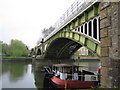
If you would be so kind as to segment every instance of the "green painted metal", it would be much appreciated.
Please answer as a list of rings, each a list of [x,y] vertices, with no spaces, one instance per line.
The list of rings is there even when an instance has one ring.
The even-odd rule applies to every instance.
[[[85,22],[85,15],[84,13],[81,17],[81,21],[80,19],[81,23],[81,24]]]
[[[95,40],[89,39],[90,38],[84,35],[73,32],[69,32],[65,31],[62,32],[61,32],[57,35],[55,37],[53,40],[54,40],[58,38],[62,38],[62,37],[64,38],[68,38],[72,40],[73,41],[77,42],[82,45],[86,47],[91,51],[95,53],[96,55],[100,56],[100,47],[99,43],[94,41]],[[65,44],[65,46],[64,49],[66,46]],[[63,51],[63,50],[62,49],[62,51]]]
[[[73,37],[73,33],[71,32],[70,31],[70,36],[68,37],[72,38]]]
[[[68,25],[67,24],[67,29],[65,30],[70,30],[70,26]]]
[[[88,16],[87,12],[84,12],[85,20],[86,22],[88,20]]]
[[[62,31],[62,37],[64,37],[64,33]]]
[[[101,54],[100,51],[100,45],[97,45],[96,52],[99,56]]]
[[[73,20],[70,22],[60,30],[59,31],[56,35],[52,36],[51,38],[44,42],[47,44],[48,44],[48,48],[50,43],[51,44],[52,41],[58,38],[66,38],[71,39],[71,40],[76,42],[86,47],[91,51],[95,53],[96,55],[100,56],[100,43],[97,42],[89,37],[79,33],[72,32],[72,28],[73,30],[74,28],[79,26],[89,20],[93,18],[97,15],[99,15],[100,10],[98,6],[99,6],[99,3],[97,3],[95,4],[89,8]],[[58,54],[59,57],[61,54],[67,46],[67,45],[65,45]]]
[[[99,7],[99,3],[98,3],[94,5],[93,8],[94,11],[94,15],[98,15],[99,13],[99,9],[98,5]]]
[[[66,32],[66,37],[69,38],[69,32]]]
[[[78,41],[82,43],[82,45],[85,45],[85,40],[86,38],[85,37],[81,35],[80,37],[80,41]]]
[[[95,43],[92,41],[88,39],[87,38],[86,45],[86,46],[92,50],[93,51],[95,51],[96,47],[96,43]]]
[[[68,43],[62,48],[61,49],[58,53],[57,56],[58,57],[62,56],[61,55],[70,44],[74,42],[76,42],[82,45],[83,46],[84,46],[94,53],[95,55],[100,56],[100,43],[96,42],[88,37],[79,33],[72,32],[62,31],[64,32],[60,32],[54,36],[55,37],[50,39],[52,39],[51,42],[49,42],[48,48],[49,46],[52,42],[53,41],[58,38],[67,38],[71,40],[71,43]]]
[[[70,24],[70,29],[73,29],[72,25],[72,21]]]
[[[65,27],[61,28],[60,32],[61,31],[69,31],[82,24],[89,20],[97,15],[99,15],[100,10],[98,6],[99,6],[99,3],[97,3],[95,4],[89,8],[81,14],[76,18],[66,25]],[[48,40],[49,40],[49,39],[48,38]]]
[[[79,18],[77,18],[75,22],[75,26],[76,28],[79,24]]]
[[[75,33],[74,35],[74,39],[78,41],[80,37],[78,36],[80,35]]]
[[[93,9],[89,11],[88,14],[88,19],[90,19],[94,17],[94,10]]]

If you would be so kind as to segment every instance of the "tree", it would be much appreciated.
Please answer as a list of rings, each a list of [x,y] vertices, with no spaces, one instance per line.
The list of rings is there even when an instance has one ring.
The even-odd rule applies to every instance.
[[[52,27],[46,28],[44,28],[42,32],[42,33],[44,36],[44,38],[48,36],[51,32],[53,32],[55,28],[51,26]]]
[[[10,43],[9,48],[7,54],[11,56],[28,56],[29,51],[28,50],[28,49],[25,44],[24,45],[21,41],[17,40],[11,40],[11,45]]]
[[[0,42],[0,52],[2,55],[6,55],[8,50],[8,44],[4,43],[1,41]]]
[[[50,28],[44,28],[42,31],[42,36],[38,38],[40,39],[38,39],[36,44],[39,45],[41,43],[43,43],[44,39],[45,38],[56,29],[52,26],[48,27]]]
[[[0,54],[2,54],[2,43],[4,42],[0,41]]]

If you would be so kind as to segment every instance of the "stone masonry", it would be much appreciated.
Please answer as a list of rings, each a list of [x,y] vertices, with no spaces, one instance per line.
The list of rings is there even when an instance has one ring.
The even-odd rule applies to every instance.
[[[120,88],[120,2],[100,2],[100,29],[101,45],[101,67],[102,65],[101,72],[101,87],[104,88]]]

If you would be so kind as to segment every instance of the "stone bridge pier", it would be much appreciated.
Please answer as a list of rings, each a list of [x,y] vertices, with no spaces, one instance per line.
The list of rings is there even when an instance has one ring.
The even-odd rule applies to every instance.
[[[101,79],[101,87],[104,88],[120,88],[120,1],[118,2],[102,2],[98,5],[100,5],[100,30],[101,46],[101,67],[102,65],[101,74],[102,74]]]

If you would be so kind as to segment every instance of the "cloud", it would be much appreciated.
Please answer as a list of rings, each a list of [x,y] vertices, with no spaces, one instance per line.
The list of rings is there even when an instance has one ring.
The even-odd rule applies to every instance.
[[[2,40],[8,43],[9,43],[11,39],[16,39],[21,40],[30,47],[30,48],[35,46],[38,39],[42,36],[41,31],[43,28],[48,27],[54,24],[65,11],[73,2],[75,0],[70,0],[69,2],[66,0],[0,0],[0,32],[2,37],[1,41]]]

